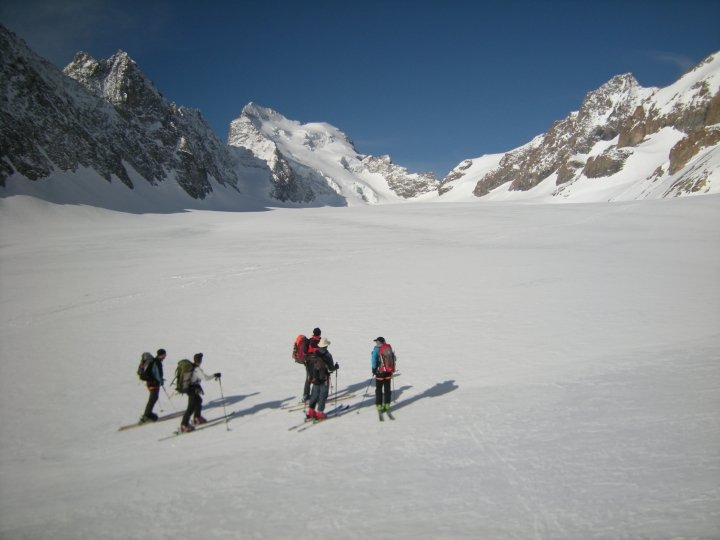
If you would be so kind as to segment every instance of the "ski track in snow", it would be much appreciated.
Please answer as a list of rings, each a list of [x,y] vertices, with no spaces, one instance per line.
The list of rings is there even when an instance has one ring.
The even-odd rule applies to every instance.
[[[720,538],[720,262],[720,196],[684,200],[562,206],[498,204],[413,205],[252,213],[191,212],[180,215],[128,215],[73,206],[29,205],[23,199],[2,201],[0,220],[0,381],[0,405],[6,413],[0,448],[0,537],[10,539],[319,538],[559,539]],[[176,360],[203,350],[205,372],[222,371],[223,401],[216,381],[204,382],[207,418],[232,415],[231,421],[158,443],[178,427],[175,419],[118,433],[117,428],[138,418],[148,394],[133,375],[141,352],[167,347],[165,370],[169,384]],[[291,340],[319,324],[341,369],[332,385],[356,395],[341,416],[300,431],[287,429],[300,422],[304,412],[280,409],[297,400],[305,370],[290,359]],[[385,335],[396,349],[401,376],[394,380],[394,421],[377,422],[368,356],[376,335]],[[155,412],[183,409],[186,398],[162,394]]]

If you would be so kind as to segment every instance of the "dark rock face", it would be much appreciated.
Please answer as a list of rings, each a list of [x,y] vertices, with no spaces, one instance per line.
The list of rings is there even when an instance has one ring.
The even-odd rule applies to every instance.
[[[362,159],[362,163],[368,172],[380,174],[387,180],[389,188],[398,195],[404,199],[408,199],[416,197],[421,194],[433,191],[437,188],[438,184],[436,177],[431,173],[419,173],[411,174],[404,168],[394,164],[388,155],[383,156],[367,156]]]
[[[190,196],[201,199],[212,191],[210,178],[223,185],[237,186],[237,162],[212,132],[198,111],[181,107],[166,101],[125,53],[121,52],[106,60],[97,61],[84,53],[78,53],[72,63],[62,72],[30,51],[25,44],[5,28],[0,26],[0,91],[3,98],[0,107],[1,184],[15,171],[32,180],[40,180],[55,171],[76,171],[81,168],[93,169],[110,182],[114,176],[130,188],[134,187],[131,177],[143,179],[154,185],[173,177]]]

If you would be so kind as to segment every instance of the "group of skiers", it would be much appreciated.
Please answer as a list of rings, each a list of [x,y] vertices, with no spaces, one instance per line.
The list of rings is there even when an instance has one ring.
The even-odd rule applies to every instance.
[[[202,416],[202,395],[204,394],[201,382],[214,379],[218,380],[222,377],[220,372],[208,375],[201,369],[204,353],[196,353],[193,357],[193,361],[185,360],[180,361],[176,372],[177,390],[181,393],[187,394],[188,398],[187,406],[181,421],[180,432],[189,432],[194,430],[194,425],[204,424],[208,421]],[[153,422],[158,420],[158,416],[152,411],[158,400],[160,388],[164,388],[163,362],[167,355],[167,350],[160,348],[154,358],[150,353],[143,353],[138,373],[141,379],[145,381],[149,392],[149,396],[144,412],[139,423]]]
[[[324,411],[329,389],[329,381],[330,373],[339,369],[339,364],[334,361],[332,355],[327,349],[331,342],[325,338],[321,337],[321,329],[316,327],[311,337],[303,344],[304,335],[297,337],[292,356],[297,362],[305,364],[306,374],[303,390],[303,402],[309,405],[305,417],[310,420],[323,420],[327,417]],[[379,412],[389,412],[392,399],[391,390],[392,377],[395,370],[395,356],[392,348],[383,337],[377,337],[374,341],[375,345],[371,354],[371,370],[376,382],[376,407]]]
[[[315,328],[310,339],[301,334],[296,340],[292,355],[296,362],[305,364],[305,378],[302,397],[302,402],[307,405],[306,419],[316,421],[327,419],[325,408],[329,392],[330,374],[339,370],[339,365],[328,350],[331,342],[322,336],[321,328]],[[188,395],[188,404],[181,421],[180,432],[189,432],[194,430],[194,426],[208,422],[202,415],[202,382],[221,378],[221,372],[208,375],[202,370],[203,353],[198,353],[193,356],[193,361],[181,360],[176,371],[177,391]],[[391,400],[391,383],[395,367],[395,356],[392,348],[383,337],[377,337],[374,341],[375,345],[371,353],[371,370],[376,383],[376,407],[379,412],[389,412]],[[158,418],[153,409],[158,400],[160,388],[164,388],[163,362],[167,356],[166,350],[161,348],[154,357],[151,353],[143,353],[137,375],[146,383],[150,395],[139,423],[156,422]]]

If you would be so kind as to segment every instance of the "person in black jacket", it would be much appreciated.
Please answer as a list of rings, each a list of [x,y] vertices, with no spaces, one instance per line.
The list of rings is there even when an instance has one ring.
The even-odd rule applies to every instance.
[[[313,329],[313,335],[309,338],[307,352],[308,356],[314,354],[318,349],[318,344],[321,339],[321,329],[317,327]],[[310,397],[311,383],[311,376],[309,362],[306,360],[305,366],[306,370],[306,377],[303,390],[303,397],[302,399],[303,403],[307,403]]]
[[[149,396],[144,413],[139,422],[141,423],[158,421],[158,416],[152,411],[159,398],[159,392],[164,383],[163,367],[162,363],[168,353],[162,348],[157,351],[157,354],[152,361],[152,363],[148,370],[148,376],[146,383],[149,392]]]
[[[312,386],[306,418],[314,420],[323,420],[328,417],[324,412],[326,402],[329,390],[329,374],[339,369],[339,365],[335,363],[331,354],[327,349],[331,342],[325,338],[321,338],[318,344],[318,349],[308,357],[309,370]]]

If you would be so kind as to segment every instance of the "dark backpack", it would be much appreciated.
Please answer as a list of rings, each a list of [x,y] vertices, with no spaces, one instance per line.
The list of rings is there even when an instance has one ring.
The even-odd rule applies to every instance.
[[[396,357],[394,352],[389,344],[386,343],[381,346],[379,350],[380,365],[379,372],[392,373],[395,371]]]
[[[295,361],[297,363],[305,364],[308,353],[308,346],[309,342],[308,338],[304,335],[298,335],[295,340],[292,351],[292,357]]]
[[[188,393],[191,387],[192,375],[196,365],[188,359],[183,359],[178,362],[175,373],[176,391],[181,394]]]
[[[141,359],[137,369],[137,374],[140,380],[144,381],[148,381],[152,380],[152,371],[151,371],[154,360],[154,358],[150,352],[146,352],[141,355]]]
[[[307,361],[310,368],[310,376],[313,383],[322,383],[327,380],[330,371],[323,355],[315,353],[306,355]]]

